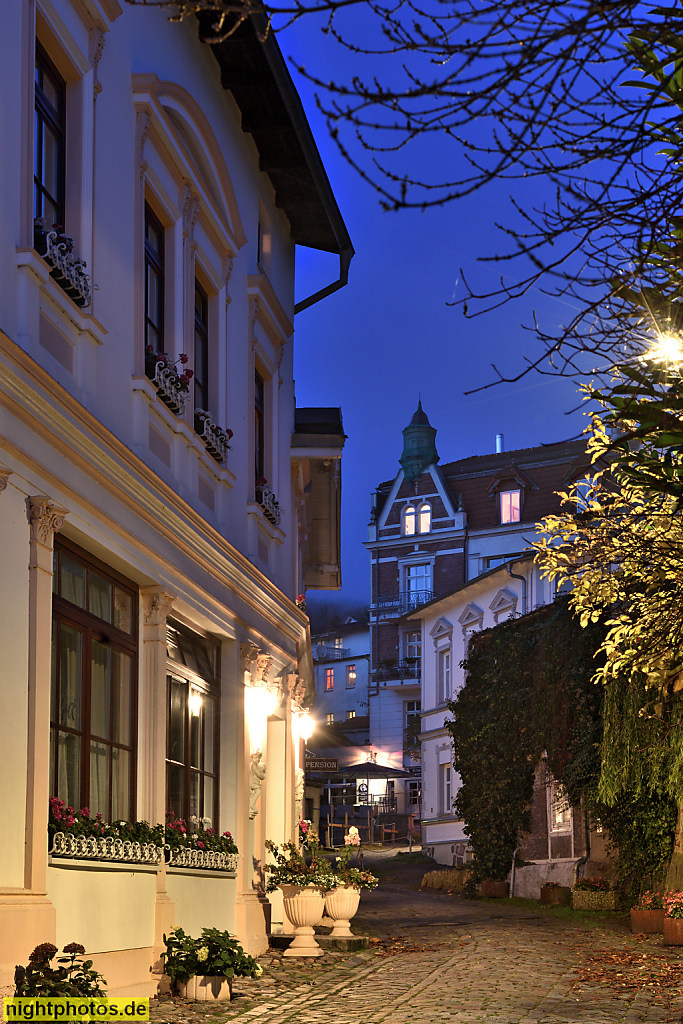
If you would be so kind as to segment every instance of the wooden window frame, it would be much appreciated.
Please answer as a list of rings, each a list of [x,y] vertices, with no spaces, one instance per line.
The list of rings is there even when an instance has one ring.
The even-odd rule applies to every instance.
[[[195,278],[194,287],[194,403],[195,411],[199,409],[210,412],[209,393],[209,301],[208,294],[201,285],[197,278]],[[205,380],[201,380],[197,367],[203,362],[205,374]],[[197,310],[197,298],[198,294],[201,301],[201,314]],[[198,349],[201,349],[202,360],[198,360]]]
[[[36,41],[35,53],[34,94],[34,132],[35,146],[33,174],[34,182],[34,218],[44,217],[44,200],[46,197],[55,208],[57,218],[55,223],[64,230],[66,188],[66,83],[42,46]],[[53,197],[48,191],[38,172],[42,165],[42,154],[45,123],[58,138],[59,149],[58,170],[59,195]],[[56,110],[49,101],[43,91],[42,84],[36,79],[43,76],[45,69],[53,77],[61,95],[61,110]],[[54,225],[45,223],[45,231],[51,231]]]
[[[209,775],[213,780],[213,804],[210,815],[205,815],[207,808],[203,808],[204,814],[197,814],[198,818],[209,816],[211,820],[211,827],[218,831],[220,807],[219,791],[220,781],[220,710],[221,704],[220,683],[220,645],[216,643],[216,674],[213,683],[179,662],[171,659],[167,659],[166,712],[165,791],[165,806],[167,813],[171,811],[170,802],[170,770],[173,765],[183,767],[183,784],[182,813],[178,816],[186,821],[190,819],[191,779],[193,773],[198,774],[203,778]],[[208,771],[203,767],[197,768],[191,764],[190,709],[189,711],[191,689],[199,690],[207,695],[214,703],[213,742],[214,760],[213,771]],[[187,697],[184,708],[183,741],[185,756],[184,763],[169,757],[170,708],[172,681],[187,685]],[[203,786],[200,791],[200,806],[203,801]],[[208,636],[201,638],[212,642]]]
[[[166,351],[164,334],[165,330],[164,316],[165,294],[165,228],[149,204],[145,201],[144,220],[144,333],[145,350],[150,347],[156,352],[162,353]],[[150,268],[157,276],[159,282],[158,313],[158,324],[150,317],[149,275]],[[149,244],[147,237],[147,223],[152,225],[157,233],[160,240],[159,253]],[[158,336],[157,344],[150,346],[149,329],[151,325]]]
[[[265,479],[265,416],[266,394],[266,380],[256,367],[254,374],[254,458],[255,480]]]
[[[334,667],[329,667],[325,669],[324,683],[325,681],[325,692],[330,692],[334,690]],[[328,685],[330,681],[331,681],[331,685]]]
[[[90,807],[90,739],[107,746],[110,750],[115,748],[130,751],[129,804],[131,822],[136,819],[138,676],[139,643],[138,636],[138,590],[132,582],[76,545],[60,538],[55,540],[55,584],[52,597],[53,610],[52,615],[53,626],[64,623],[72,626],[83,634],[82,669],[81,729],[73,729],[56,721],[55,707],[51,706],[50,724],[51,734],[56,737],[61,734],[78,735],[82,741],[79,763],[79,807]],[[112,649],[120,650],[131,658],[130,719],[130,745],[94,736],[91,730],[91,707],[92,647],[93,641],[112,645]],[[130,634],[70,602],[59,594],[62,553],[73,559],[132,596],[131,620],[134,629]],[[58,779],[58,742],[53,743],[51,771],[51,790]],[[110,761],[108,797],[110,811],[112,807],[112,782],[113,774]],[[53,695],[59,704],[59,688],[61,680],[57,678],[53,688]],[[59,636],[54,650],[59,664]],[[86,583],[86,606],[89,597]],[[113,703],[113,687],[110,699]]]

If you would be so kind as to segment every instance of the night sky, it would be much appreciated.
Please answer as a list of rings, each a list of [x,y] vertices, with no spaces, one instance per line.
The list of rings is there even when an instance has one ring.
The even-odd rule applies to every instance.
[[[315,105],[314,88],[293,70],[293,75],[356,251],[348,286],[296,317],[295,366],[297,405],[341,406],[348,438],[343,456],[342,548],[343,600],[368,601],[369,561],[362,543],[367,535],[371,492],[379,482],[395,477],[402,448],[401,430],[409,423],[419,398],[437,432],[436,444],[442,462],[495,451],[495,433],[504,433],[506,450],[554,442],[580,434],[587,422],[582,412],[568,413],[581,402],[574,383],[531,374],[515,384],[502,385],[467,397],[462,393],[495,380],[491,362],[510,374],[522,368],[524,354],[533,358],[541,349],[533,333],[520,325],[531,324],[534,309],[547,328],[562,323],[572,312],[567,305],[536,290],[512,305],[471,320],[446,304],[463,296],[460,267],[482,287],[496,285],[502,266],[477,264],[477,257],[504,251],[507,243],[493,223],[508,217],[510,186],[501,182],[474,196],[431,211],[382,212],[375,192],[342,159]],[[284,57],[292,56],[312,73],[326,71],[340,79],[348,57],[323,37],[311,20],[279,34]],[[338,276],[338,260],[331,255],[298,250],[297,299],[302,298]],[[452,154],[439,139],[430,139],[413,159],[413,169],[422,162],[427,174],[433,161],[449,160]],[[509,281],[522,273],[512,265],[507,269]],[[543,189],[532,183],[534,198]]]

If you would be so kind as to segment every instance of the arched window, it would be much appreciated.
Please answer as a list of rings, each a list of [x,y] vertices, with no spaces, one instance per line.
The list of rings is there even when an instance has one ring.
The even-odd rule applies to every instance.
[[[416,511],[413,506],[409,506],[404,510],[403,517],[403,533],[407,536],[413,536],[416,532]]]
[[[427,503],[422,503],[419,508],[419,533],[429,533],[431,530],[431,506]]]

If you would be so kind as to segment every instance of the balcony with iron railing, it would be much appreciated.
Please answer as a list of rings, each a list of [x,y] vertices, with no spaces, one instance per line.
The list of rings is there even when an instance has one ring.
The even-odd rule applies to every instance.
[[[380,683],[401,683],[405,680],[414,680],[419,682],[421,677],[421,664],[419,659],[407,659],[403,661],[391,662],[387,661],[380,664],[372,673],[373,681]]]
[[[381,614],[401,616],[430,601],[436,596],[432,590],[416,590],[400,592],[392,596],[383,598],[375,602],[370,608],[377,617]]]
[[[351,649],[318,644],[313,646],[312,651],[314,661],[325,661],[342,660],[351,657]]]

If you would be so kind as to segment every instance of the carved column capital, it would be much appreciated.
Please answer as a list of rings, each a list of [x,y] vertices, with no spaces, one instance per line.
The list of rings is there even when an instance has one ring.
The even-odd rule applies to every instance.
[[[240,643],[240,656],[242,672],[248,672],[253,676],[256,660],[260,652],[258,646],[251,642]]]
[[[28,515],[30,526],[30,540],[44,545],[48,547],[52,547],[54,533],[62,528],[68,511],[54,504],[47,496],[40,495],[38,496],[29,496],[27,500],[28,506]]]
[[[149,133],[151,125],[151,119],[149,113],[143,110],[139,110],[136,114],[136,147],[140,178],[144,177],[148,166],[144,154],[145,146]]]
[[[12,475],[12,471],[8,468],[0,464],[0,493],[6,489],[9,477]]]
[[[166,590],[160,586],[151,586],[140,589],[143,603],[144,625],[150,627],[165,626],[167,618],[177,597],[174,593]]]

